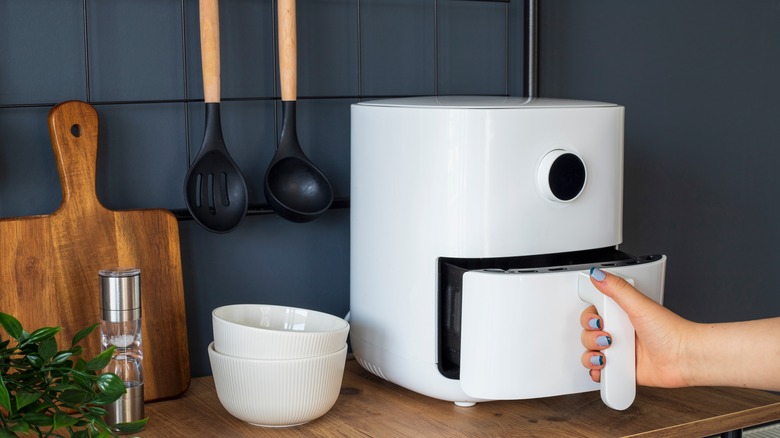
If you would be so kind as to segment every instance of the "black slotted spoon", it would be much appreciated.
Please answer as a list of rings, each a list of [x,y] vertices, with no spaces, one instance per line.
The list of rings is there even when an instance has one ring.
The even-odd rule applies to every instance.
[[[218,0],[200,0],[200,26],[204,96],[206,107],[206,124],[203,142],[199,154],[186,175],[184,188],[186,205],[195,220],[207,230],[218,233],[226,233],[237,227],[246,215],[248,207],[248,197],[246,184],[243,176],[228,152],[222,134],[220,107],[220,50]]]

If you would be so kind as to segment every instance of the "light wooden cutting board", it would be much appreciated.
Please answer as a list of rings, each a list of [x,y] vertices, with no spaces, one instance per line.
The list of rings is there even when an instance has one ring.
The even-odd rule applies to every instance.
[[[120,267],[136,267],[141,269],[143,362],[145,378],[145,400],[152,400],[175,397],[187,389],[190,379],[187,332],[177,219],[169,211],[158,209],[111,211],[101,205],[95,192],[98,128],[98,114],[91,105],[77,100],[56,105],[49,113],[49,128],[63,192],[61,208],[49,215],[0,219],[0,311],[16,316],[28,332],[44,326],[63,326],[58,338],[60,349],[68,349],[74,333],[100,320],[100,293],[99,270]],[[83,358],[90,358],[101,351],[99,329],[82,342],[85,349]]]

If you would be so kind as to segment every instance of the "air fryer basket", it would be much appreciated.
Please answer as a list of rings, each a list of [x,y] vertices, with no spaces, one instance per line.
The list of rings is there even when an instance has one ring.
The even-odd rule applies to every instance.
[[[463,275],[470,270],[489,270],[510,271],[543,275],[550,272],[587,270],[591,267],[618,267],[652,262],[661,259],[661,255],[635,257],[612,247],[589,250],[539,255],[493,258],[453,258],[441,257],[438,261],[439,278],[438,293],[438,366],[441,374],[450,379],[460,379],[461,320],[462,310]]]

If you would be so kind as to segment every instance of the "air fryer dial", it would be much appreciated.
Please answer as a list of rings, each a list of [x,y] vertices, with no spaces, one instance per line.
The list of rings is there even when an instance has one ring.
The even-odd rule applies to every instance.
[[[544,197],[553,201],[564,202],[569,202],[577,198],[582,191],[585,185],[587,174],[584,162],[576,154],[560,149],[556,149],[547,153],[542,160],[539,167],[537,178],[539,188]]]

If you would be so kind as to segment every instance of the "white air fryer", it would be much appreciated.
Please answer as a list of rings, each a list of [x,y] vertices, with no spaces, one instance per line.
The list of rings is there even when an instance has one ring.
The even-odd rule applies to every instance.
[[[602,399],[613,409],[626,409],[635,396],[634,329],[621,309],[592,286],[587,272],[593,266],[621,275],[657,302],[662,302],[665,267],[665,256],[631,256],[617,249],[622,240],[623,107],[607,103],[536,98],[454,96],[387,99],[353,104],[351,112],[351,342],[357,361],[372,373],[414,391],[467,406],[481,401],[546,397],[601,389]],[[592,382],[582,366],[579,315],[591,302],[597,306],[614,338],[600,384]]]

